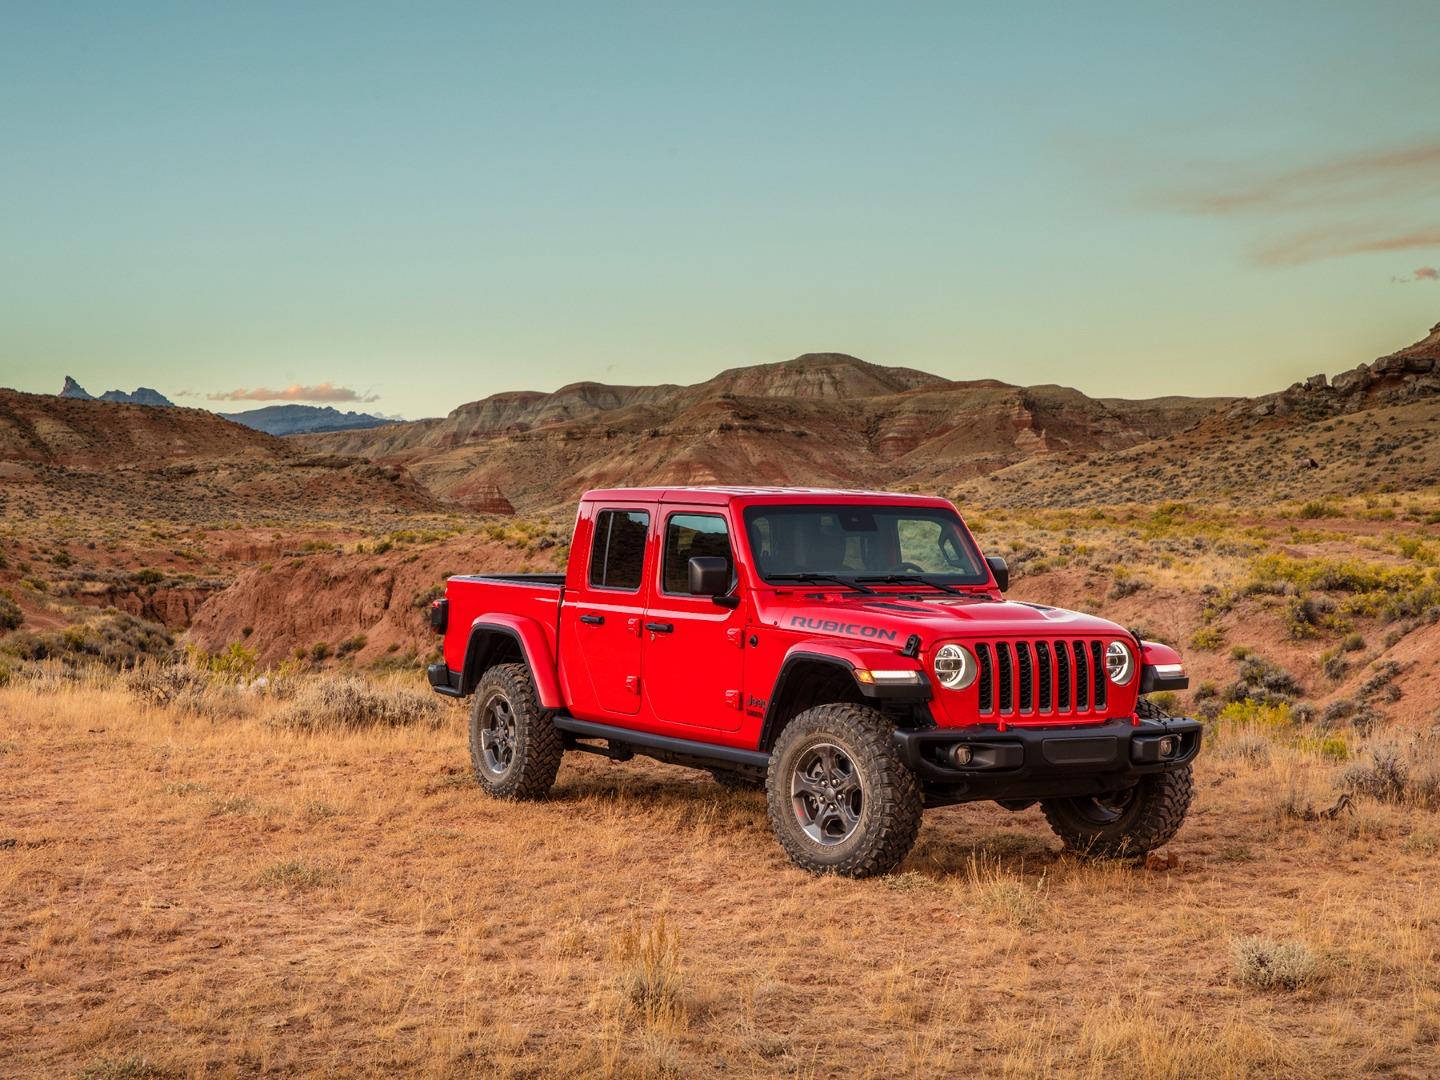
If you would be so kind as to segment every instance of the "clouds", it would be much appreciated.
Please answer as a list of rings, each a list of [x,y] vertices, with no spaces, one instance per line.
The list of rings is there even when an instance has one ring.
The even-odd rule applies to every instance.
[[[1440,248],[1440,226],[1390,233],[1385,233],[1379,225],[1369,229],[1339,225],[1283,237],[1253,250],[1254,261],[1263,266],[1293,266],[1325,259],[1362,254],[1396,252],[1418,249]]]
[[[1440,167],[1440,140],[1424,140],[1411,145],[1358,154],[1344,155],[1294,168],[1257,174],[1216,177],[1204,191],[1176,192],[1173,201],[1183,209],[1202,214],[1237,214],[1281,211],[1296,207],[1333,206],[1349,207],[1389,196],[1408,194],[1416,189],[1433,190]]]
[[[1423,266],[1414,270],[1410,276],[1392,277],[1392,282],[1403,284],[1424,281],[1440,281],[1440,269],[1432,266]]]
[[[1231,220],[1254,237],[1249,244],[1248,259],[1259,266],[1288,267],[1350,256],[1440,248],[1440,139],[1427,138],[1388,148],[1340,155],[1294,167],[1265,171],[1217,170],[1201,188],[1190,184],[1170,191],[1163,201],[1184,213]],[[1418,272],[1413,280],[1425,280],[1429,275]]]
[[[311,386],[297,384],[278,390],[259,387],[252,389],[236,389],[228,392],[207,394],[207,399],[213,401],[263,401],[336,403],[347,402],[367,403],[378,400],[378,395],[362,395],[353,389],[336,386],[327,381]]]

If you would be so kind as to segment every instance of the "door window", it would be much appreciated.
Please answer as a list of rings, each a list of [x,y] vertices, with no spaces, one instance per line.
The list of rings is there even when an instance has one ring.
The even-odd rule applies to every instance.
[[[649,526],[649,512],[608,508],[597,515],[590,562],[589,583],[593,587],[632,591],[638,590],[642,580],[646,540]]]
[[[726,560],[732,584],[734,579],[734,563],[726,521],[722,516],[703,514],[675,514],[668,519],[666,527],[662,584],[663,592],[671,594],[689,595],[688,563],[690,558],[698,556],[722,557]]]

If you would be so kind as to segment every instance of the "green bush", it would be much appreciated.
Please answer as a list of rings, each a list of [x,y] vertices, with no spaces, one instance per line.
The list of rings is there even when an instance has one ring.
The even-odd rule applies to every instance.
[[[1197,629],[1191,637],[1191,647],[1197,650],[1211,652],[1218,651],[1224,644],[1225,636],[1223,628],[1212,624]]]

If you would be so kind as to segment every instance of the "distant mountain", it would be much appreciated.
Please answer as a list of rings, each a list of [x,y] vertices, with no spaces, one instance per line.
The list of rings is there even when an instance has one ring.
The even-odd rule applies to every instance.
[[[95,400],[160,407],[174,407],[174,403],[153,388],[139,387],[131,394],[118,390],[109,390],[100,395],[98,399],[85,390],[73,377],[67,375],[58,397],[81,400]]]
[[[353,412],[341,412],[329,406],[320,407],[296,404],[282,404],[234,413],[218,413],[223,418],[269,434],[281,436],[369,429],[393,424],[397,421],[368,414]]]
[[[121,514],[137,519],[183,512],[227,513],[270,508],[353,507],[358,505],[424,511],[438,509],[441,503],[400,468],[342,456],[309,452],[296,443],[232,422],[204,409],[135,407],[76,396],[32,394],[0,388],[0,508],[13,513],[11,499],[31,489],[57,495],[69,506],[108,515]]]
[[[1099,400],[1054,384],[1023,388],[993,379],[954,381],[920,371],[876,365],[842,353],[809,353],[784,362],[732,369],[693,386],[613,386],[587,381],[549,392],[510,391],[460,406],[443,418],[395,424],[375,430],[305,436],[303,441],[316,450],[355,455],[405,467],[434,493],[469,507],[505,498],[523,512],[564,508],[583,488],[624,484],[763,483],[936,490],[965,477],[985,475],[1036,455],[1082,456],[1129,447],[1198,421],[1236,398],[1164,398],[1151,401]]]

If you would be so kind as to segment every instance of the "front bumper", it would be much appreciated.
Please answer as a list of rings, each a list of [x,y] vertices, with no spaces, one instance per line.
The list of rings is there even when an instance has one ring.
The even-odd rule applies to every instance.
[[[928,787],[944,789],[944,794],[955,802],[976,799],[1020,800],[1101,793],[1131,786],[1142,776],[1188,765],[1199,753],[1203,725],[1189,718],[1133,721],[1123,717],[1090,726],[1009,727],[1004,731],[974,727],[958,728],[897,729],[893,736],[903,760]],[[954,747],[962,745],[970,749],[970,763],[957,766],[950,755]],[[1167,738],[1174,749],[1170,756],[1161,756]]]

